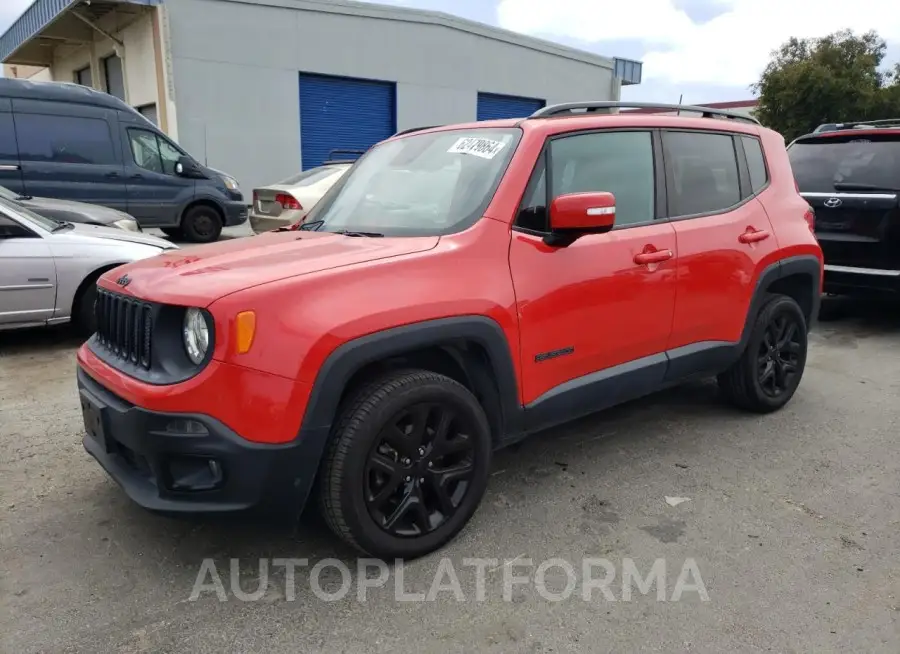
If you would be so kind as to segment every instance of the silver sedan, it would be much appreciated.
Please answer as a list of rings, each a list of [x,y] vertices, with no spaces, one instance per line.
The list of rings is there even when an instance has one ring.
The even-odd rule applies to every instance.
[[[84,335],[95,331],[94,304],[96,290],[95,281],[99,275],[117,266],[153,256],[177,246],[161,238],[116,228],[59,221],[39,215],[20,204],[0,198],[0,330],[57,324],[72,321]]]

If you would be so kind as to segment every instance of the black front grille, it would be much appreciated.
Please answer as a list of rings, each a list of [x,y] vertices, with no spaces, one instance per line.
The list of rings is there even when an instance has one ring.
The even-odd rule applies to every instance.
[[[124,361],[128,361],[149,370],[151,361],[151,346],[153,326],[153,316],[151,306],[143,301],[112,293],[98,287],[95,309],[97,324],[97,339],[100,345],[112,355]]]

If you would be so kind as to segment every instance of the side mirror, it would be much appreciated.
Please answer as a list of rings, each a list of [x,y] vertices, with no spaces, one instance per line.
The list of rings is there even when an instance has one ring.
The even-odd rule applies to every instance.
[[[197,164],[189,157],[185,156],[181,156],[176,163],[174,170],[177,175],[191,178],[204,177],[203,173]]]
[[[606,233],[615,226],[615,196],[608,192],[584,192],[557,196],[551,203],[549,213],[551,233],[544,240],[549,245],[566,247],[582,235]]]

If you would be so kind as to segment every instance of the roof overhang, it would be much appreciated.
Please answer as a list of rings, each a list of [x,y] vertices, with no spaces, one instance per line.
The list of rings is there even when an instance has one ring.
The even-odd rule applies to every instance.
[[[70,0],[35,0],[0,38],[0,62],[11,64],[41,66],[51,66],[55,48],[60,45],[80,45],[94,40],[94,29],[89,24],[114,11],[126,17],[130,15],[139,16],[142,7],[162,4],[162,0]]]

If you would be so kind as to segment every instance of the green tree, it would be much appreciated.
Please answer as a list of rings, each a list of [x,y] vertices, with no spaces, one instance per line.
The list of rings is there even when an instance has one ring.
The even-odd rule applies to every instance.
[[[760,97],[756,117],[765,125],[782,133],[788,141],[809,132],[822,123],[885,118],[900,118],[900,63],[887,72],[882,69],[887,44],[873,31],[858,36],[846,29],[821,38],[803,39],[792,38],[775,51],[759,82],[750,87]]]

